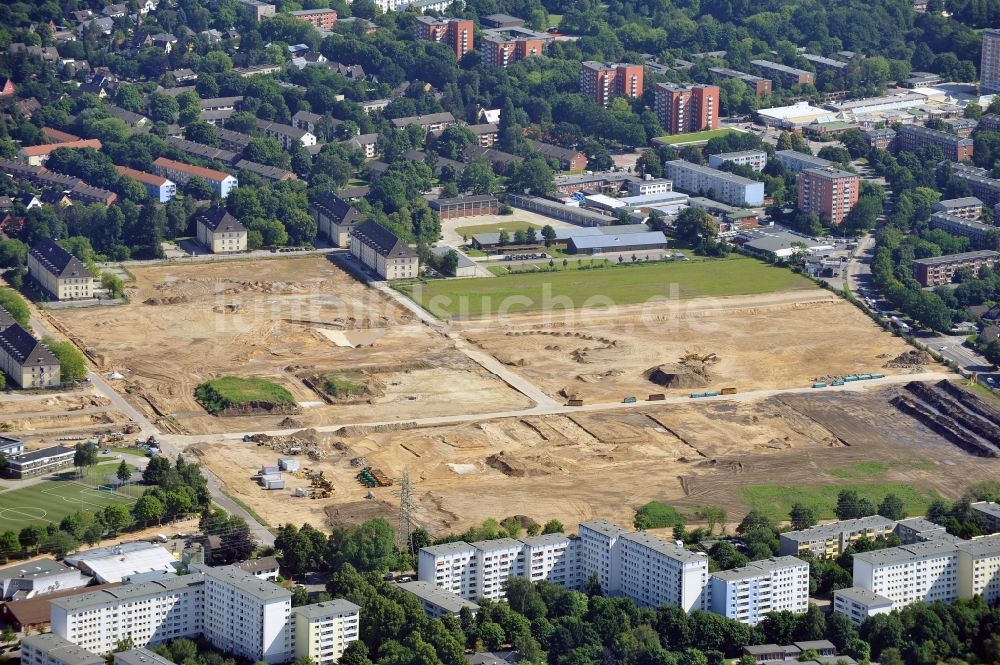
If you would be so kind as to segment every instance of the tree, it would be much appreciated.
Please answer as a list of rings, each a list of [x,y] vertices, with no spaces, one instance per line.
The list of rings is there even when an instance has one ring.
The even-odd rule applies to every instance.
[[[516,192],[527,192],[537,195],[545,195],[553,189],[553,171],[542,157],[536,157],[513,166],[510,179],[509,189]]]
[[[903,502],[899,497],[894,494],[889,494],[884,497],[878,508],[878,514],[888,519],[895,520],[900,520],[905,518],[905,510]]]
[[[57,340],[51,337],[45,336],[42,341],[56,357],[60,364],[60,376],[63,383],[81,381],[87,378],[88,372],[85,357],[71,342]]]
[[[118,466],[116,472],[116,476],[118,480],[122,483],[128,482],[131,477],[132,472],[130,467],[123,459]]]
[[[103,521],[112,536],[132,523],[131,517],[127,508],[121,504],[112,504],[105,507],[102,512]]]
[[[97,464],[98,451],[96,443],[90,442],[76,444],[74,455],[74,466],[82,468],[83,467],[93,466]]]
[[[177,100],[170,96],[162,93],[154,93],[149,96],[147,111],[147,116],[154,122],[158,122],[173,123],[178,112],[179,108]]]
[[[30,318],[30,311],[24,299],[13,289],[6,287],[0,287],[0,307],[6,310],[17,323],[23,327],[28,327]]]
[[[796,501],[792,506],[790,513],[791,522],[793,529],[799,530],[808,528],[814,526],[817,522],[812,509]]]
[[[505,230],[501,229],[498,235],[498,245],[502,247],[503,246],[510,244],[510,237],[509,233]]]
[[[675,233],[679,239],[692,244],[696,244],[702,239],[715,237],[718,233],[718,225],[714,218],[706,211],[696,207],[688,207],[681,211],[675,222]]]
[[[32,551],[32,553],[37,554],[40,545],[46,534],[45,530],[41,527],[37,525],[30,525],[22,528],[18,535],[18,539],[20,546],[23,551]]]
[[[349,529],[334,529],[330,542],[336,544],[336,555],[337,565],[348,563],[361,572],[393,570],[399,563],[399,553],[395,544],[395,535],[390,524],[385,519],[373,519],[365,522],[357,527]]]
[[[79,547],[79,543],[73,535],[64,531],[55,531],[46,538],[44,542],[44,549],[57,557],[61,558],[74,551]]]
[[[2,643],[6,646],[18,640],[17,634],[7,625],[0,633],[0,643]]]
[[[745,536],[757,530],[772,530],[772,526],[769,519],[762,513],[754,509],[747,514],[737,527],[736,531],[738,535]]]
[[[451,249],[441,257],[439,264],[439,269],[445,274],[454,276],[458,267],[459,257],[458,253],[453,249]]]
[[[499,624],[487,621],[480,625],[478,631],[479,636],[487,650],[492,651],[497,650],[504,644],[505,636],[503,629]]]
[[[556,233],[554,229],[551,225],[547,224],[542,227],[541,231],[541,235],[545,242],[545,246],[549,248],[556,237]]]
[[[21,551],[22,547],[20,542],[18,539],[18,534],[11,529],[0,534],[0,552],[3,556],[5,561],[9,560],[10,556]]]
[[[147,493],[138,499],[133,507],[133,514],[136,520],[148,525],[156,520],[157,524],[163,517],[165,513],[164,507],[161,501],[153,495]]]
[[[165,479],[172,471],[171,463],[167,458],[158,456],[150,459],[142,474],[143,482],[149,485],[161,485]]]
[[[552,519],[546,522],[542,530],[542,534],[562,533],[564,526],[560,521],[555,519]]]
[[[252,535],[246,521],[239,517],[230,516],[225,527],[226,531],[222,537],[222,546],[227,562],[243,561],[249,557],[257,547],[257,543]]]
[[[459,189],[476,195],[494,194],[498,187],[498,180],[491,167],[483,161],[477,160],[467,165],[460,173],[457,185]]]

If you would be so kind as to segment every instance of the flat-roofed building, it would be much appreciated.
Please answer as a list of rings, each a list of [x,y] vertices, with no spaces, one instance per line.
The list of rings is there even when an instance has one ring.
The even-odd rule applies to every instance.
[[[1000,93],[1000,30],[989,29],[982,32],[981,72],[980,76],[982,94]]]
[[[798,173],[798,210],[807,213],[813,213],[828,218],[834,226],[841,224],[859,200],[860,176],[833,167],[804,169]]]
[[[480,44],[483,65],[505,68],[509,65],[529,57],[541,55],[554,38],[546,33],[540,33],[521,27],[506,28],[486,30]]]
[[[562,533],[552,533],[523,538],[524,576],[532,582],[545,581],[571,589],[579,589],[583,582],[579,574],[579,541]]]
[[[644,532],[622,534],[617,540],[620,558],[620,593],[630,598],[639,606],[654,607],[669,605],[681,608],[687,612],[694,610],[707,610],[708,557],[703,553],[690,551],[679,545],[656,538]]]
[[[608,63],[593,61],[584,61],[581,66],[581,92],[600,106],[607,106],[614,96],[623,96],[635,99],[642,96],[644,68],[640,65],[621,63]]]
[[[814,168],[825,168],[833,166],[833,162],[819,157],[793,150],[780,150],[775,152],[775,159],[788,171],[797,173],[805,169]]]
[[[836,558],[855,541],[862,538],[873,539],[890,535],[896,523],[879,515],[861,518],[845,520],[819,525],[806,529],[781,533],[779,539],[779,553],[783,556],[796,556],[805,552],[810,552],[817,558]]]
[[[988,529],[993,532],[1000,532],[1000,503],[987,501],[980,501],[971,504],[972,509],[976,512],[978,516],[984,520]]]
[[[27,599],[57,591],[82,587],[87,585],[92,579],[83,576],[79,570],[50,558],[43,558],[13,565],[0,570],[0,589],[2,589],[2,599],[6,601],[14,599]]]
[[[765,60],[752,60],[750,64],[756,69],[758,74],[780,82],[785,87],[791,87],[797,85],[809,85],[815,83],[815,75],[811,72],[804,70]]]
[[[893,603],[891,599],[860,587],[851,587],[834,591],[834,611],[849,617],[854,624],[860,626],[870,617],[880,614],[887,614],[892,611]]]
[[[657,83],[654,90],[654,109],[661,124],[668,134],[679,134],[717,129],[720,110],[720,89],[713,85],[681,85],[669,83]]]
[[[21,662],[25,665],[104,665],[104,658],[81,647],[53,633],[26,635],[21,639]]]
[[[310,209],[316,220],[319,235],[325,237],[338,247],[350,247],[350,231],[361,222],[360,214],[354,206],[332,192],[321,192],[310,205]]]
[[[1000,258],[1000,253],[990,250],[977,250],[974,251],[913,260],[912,270],[914,278],[924,287],[930,287],[951,283],[959,270],[969,268],[975,276],[981,267],[994,267]]]
[[[663,194],[673,191],[673,183],[669,179],[663,178],[654,178],[648,177],[640,179],[631,179],[626,181],[626,186],[630,196],[640,196],[654,194]]]
[[[750,87],[758,98],[763,98],[771,95],[772,91],[772,81],[769,79],[727,68],[719,67],[713,67],[708,70],[713,74],[722,78],[736,79],[742,81]]]
[[[380,278],[388,280],[410,278],[419,276],[419,259],[417,253],[406,243],[389,230],[374,221],[368,220],[354,227],[350,233],[350,246],[351,254],[358,259],[368,268],[376,273]]]
[[[876,128],[876,129],[861,130],[861,134],[866,140],[870,147],[882,150],[887,150],[895,138],[896,132],[891,128]]]
[[[989,245],[992,236],[1000,231],[998,227],[981,222],[939,212],[931,214],[930,227],[934,229],[941,229],[951,234],[969,238],[973,247],[978,248],[983,248]]]
[[[946,536],[947,532],[944,527],[921,517],[916,517],[897,521],[894,528],[894,533],[898,536],[902,544],[910,544],[932,540]]]
[[[900,148],[904,150],[915,151],[928,146],[938,147],[949,160],[956,162],[967,161],[973,159],[974,149],[974,141],[970,138],[964,138],[951,133],[916,125],[904,125],[896,132]]]
[[[932,212],[942,212],[959,217],[972,220],[978,220],[982,217],[983,201],[973,196],[942,200],[933,204],[932,208]]]
[[[24,452],[24,443],[19,439],[10,436],[0,435],[0,453],[7,457],[12,457]],[[0,324],[7,311],[0,307]],[[11,324],[0,327],[0,332],[12,325],[16,325],[11,317]]]
[[[479,605],[454,593],[443,590],[429,582],[417,580],[398,584],[399,588],[416,597],[429,618],[434,619],[444,616],[458,616],[463,608],[467,608],[475,614],[479,609]]]
[[[4,476],[21,479],[49,474],[55,471],[73,466],[75,450],[64,446],[59,445],[25,452],[9,459],[7,465],[3,470]]]
[[[441,18],[429,16],[418,16],[414,24],[415,36],[418,40],[444,42],[455,52],[456,57],[459,61],[467,53],[474,50],[474,23],[471,19],[451,18]]]
[[[978,595],[989,605],[994,605],[1000,598],[1000,535],[991,535],[956,544],[958,556],[959,581],[959,598],[971,598]]]
[[[994,206],[1000,202],[1000,179],[993,178],[988,170],[963,163],[951,164],[952,177],[966,182],[972,191],[972,195],[981,200],[985,205]]]
[[[250,573],[234,566],[204,567],[204,637],[218,649],[254,661],[264,661],[271,665],[291,661],[294,656],[294,636],[291,619],[291,591],[256,577]]]
[[[486,215],[498,215],[500,210],[499,200],[493,195],[483,194],[485,195],[470,195],[448,198],[432,199],[429,203],[431,209],[437,211],[441,219],[446,219]]]
[[[348,645],[359,638],[359,623],[360,606],[343,599],[333,600],[297,607],[292,610],[292,619],[294,626],[295,659],[300,660],[307,658],[317,665],[332,665],[340,659]]]
[[[767,153],[762,150],[746,150],[740,151],[714,154],[710,155],[708,160],[709,166],[718,169],[725,163],[730,163],[743,166],[747,166],[756,171],[762,171],[767,163]]]
[[[394,127],[398,129],[404,129],[408,126],[416,124],[428,132],[438,132],[456,123],[455,118],[450,112],[442,112],[409,117],[392,119],[391,122]]]
[[[713,573],[710,578],[711,592],[711,611],[745,624],[756,625],[771,611],[784,611],[804,614],[808,608],[809,594],[809,563],[791,556],[781,556],[753,562],[743,567]]]
[[[232,253],[246,251],[248,240],[248,229],[224,208],[220,207],[215,207],[204,210],[195,217],[197,241],[214,253]]]
[[[238,179],[232,175],[212,169],[190,165],[162,157],[158,157],[153,163],[153,170],[158,174],[171,179],[177,183],[184,184],[193,178],[198,177],[203,179],[219,194],[220,198],[226,198],[231,190],[238,186]]]
[[[478,577],[479,569],[475,561],[476,555],[475,548],[463,541],[448,543],[421,548],[418,554],[418,580],[430,583],[443,590],[467,599],[478,597]]]
[[[337,22],[338,15],[335,10],[326,8],[318,8],[293,11],[289,12],[289,15],[299,20],[309,23],[318,29],[327,30],[333,29]]]
[[[572,254],[612,254],[666,249],[670,243],[661,231],[648,231],[637,233],[615,234],[602,234],[594,236],[581,236],[568,238],[567,251]],[[612,230],[616,227],[608,227]]]
[[[48,237],[39,241],[29,250],[27,263],[28,273],[37,284],[58,300],[88,299],[93,297],[94,278],[86,265]]]
[[[854,554],[853,584],[893,600],[893,609],[899,609],[915,602],[934,602],[953,603],[959,596],[958,554],[954,544],[931,541],[915,544]]]
[[[270,3],[262,2],[259,0],[239,0],[242,7],[258,22],[268,17],[276,15],[276,6]]]
[[[175,665],[172,661],[146,648],[137,648],[121,652],[115,653],[113,659],[113,665]]]
[[[764,183],[752,180],[727,172],[721,171],[682,160],[672,160],[665,163],[665,175],[672,181],[676,189],[701,195],[707,195],[711,198],[735,206],[756,206],[763,205],[764,197]]]
[[[769,127],[778,127],[788,129],[800,128],[818,122],[825,122],[836,118],[836,113],[826,109],[812,106],[808,101],[801,101],[788,106],[761,109],[756,112],[757,117],[761,122]]]

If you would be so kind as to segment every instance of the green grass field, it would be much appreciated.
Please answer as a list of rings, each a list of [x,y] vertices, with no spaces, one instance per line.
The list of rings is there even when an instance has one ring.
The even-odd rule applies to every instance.
[[[724,136],[736,130],[726,128],[673,135],[667,135],[653,139],[656,142],[669,145],[687,145],[700,143],[704,143],[713,138]]]
[[[865,461],[856,463],[849,468],[843,469],[833,469],[826,472],[835,477],[847,479],[858,478],[874,478],[884,475],[888,469],[886,465],[879,462],[869,461]]]
[[[241,405],[253,402],[266,402],[274,404],[295,404],[294,396],[285,388],[270,381],[254,377],[247,377],[225,376],[202,383],[195,389],[195,396],[210,412],[217,413],[228,407]]]
[[[815,517],[822,520],[836,518],[835,510],[838,492],[843,489],[851,489],[878,505],[887,494],[895,494],[903,501],[905,512],[910,516],[925,514],[927,508],[933,499],[939,497],[934,491],[922,492],[906,484],[873,482],[868,484],[820,485],[779,485],[775,484],[753,485],[742,488],[743,501],[749,508],[758,510],[775,522],[788,521],[790,509],[794,503],[798,502],[812,509]]]
[[[122,504],[131,505],[133,499],[98,490],[73,481],[56,480],[43,482],[26,488],[9,490],[0,493],[0,532],[8,530],[18,531],[30,524],[37,524],[59,523],[62,518],[79,510],[98,511],[111,504]]]
[[[758,294],[794,289],[814,288],[809,281],[785,269],[772,266],[750,258],[734,256],[726,259],[699,262],[643,263],[590,270],[517,274],[486,279],[441,280],[425,283],[402,284],[397,287],[438,318],[491,316],[499,312],[510,313],[538,311],[550,306],[551,299],[569,300],[575,308],[638,304],[657,297],[677,297],[683,299]]]
[[[518,230],[525,230],[529,228],[539,230],[543,227],[521,220],[513,220],[509,221],[495,223],[463,226],[455,228],[457,233],[470,239],[473,235],[483,233],[492,233],[499,232],[501,228],[511,234]]]

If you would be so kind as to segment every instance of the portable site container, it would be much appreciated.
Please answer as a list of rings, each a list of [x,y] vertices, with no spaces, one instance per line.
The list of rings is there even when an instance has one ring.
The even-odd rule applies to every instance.
[[[850,375],[843,377],[843,381],[848,382],[854,382],[859,380],[858,376],[853,375]]]
[[[650,394],[648,397],[648,401],[658,401],[665,400],[665,394]]]
[[[293,472],[299,470],[300,466],[299,461],[294,459],[287,458],[285,459],[279,459],[279,466],[283,471]]]
[[[632,396],[630,396],[624,398],[623,403],[626,403],[630,404],[632,403],[636,403],[637,401],[636,397]]]
[[[828,387],[828,384],[824,382],[817,382],[813,384],[812,383],[812,388],[823,388]]]
[[[285,481],[282,479],[277,479],[275,480],[269,480],[265,485],[265,490],[273,490],[284,489],[285,485]]]
[[[705,397],[714,397],[719,395],[720,394],[716,391],[707,391],[703,393],[704,398]]]
[[[870,375],[871,379],[878,379],[885,378],[885,375],[882,373],[873,373]]]

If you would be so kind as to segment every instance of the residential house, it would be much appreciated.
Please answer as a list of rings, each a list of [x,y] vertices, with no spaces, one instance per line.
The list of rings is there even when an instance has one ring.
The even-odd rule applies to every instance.
[[[203,211],[196,218],[197,240],[213,253],[232,253],[247,251],[248,232],[245,226],[222,207],[214,207]]]
[[[381,278],[387,280],[418,277],[419,271],[419,259],[416,252],[389,230],[370,220],[357,225],[350,233],[350,244],[351,254]]]
[[[27,264],[28,273],[39,285],[58,300],[84,299],[93,297],[94,277],[84,263],[61,247],[53,240],[47,238],[39,241],[29,250]]]
[[[0,333],[0,370],[14,381],[16,385],[24,389],[55,387],[61,385],[60,363],[53,353],[41,342],[19,325],[15,324],[6,327]]]
[[[315,217],[319,235],[327,238],[335,245],[339,247],[350,247],[350,231],[362,221],[357,210],[345,200],[331,192],[323,192],[310,204],[310,210]]]

